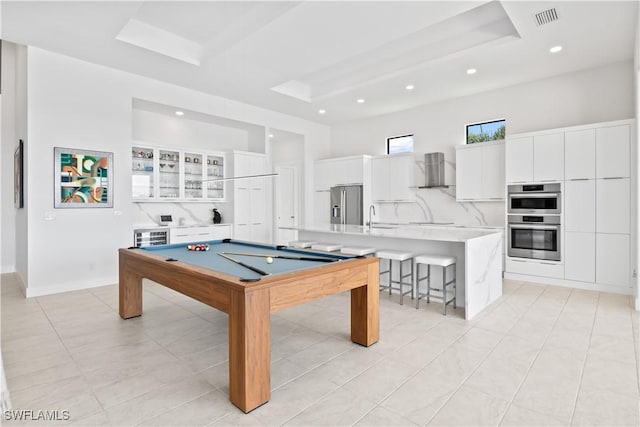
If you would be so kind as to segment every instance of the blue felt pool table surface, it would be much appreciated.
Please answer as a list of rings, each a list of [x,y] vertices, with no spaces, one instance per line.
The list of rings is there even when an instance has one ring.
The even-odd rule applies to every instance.
[[[208,244],[211,248],[207,251],[194,251],[188,250],[187,246],[196,243],[187,243],[151,246],[140,248],[152,254],[230,275],[245,280],[252,280],[325,266],[333,264],[329,262],[324,262],[275,258],[271,264],[265,262],[267,258],[241,255],[228,254],[228,256],[269,273],[269,276],[264,276],[245,267],[226,259],[218,254],[225,252],[239,252],[275,256],[312,257],[339,261],[355,258],[345,255],[324,253],[278,246],[238,241],[221,240],[202,242],[196,244]]]

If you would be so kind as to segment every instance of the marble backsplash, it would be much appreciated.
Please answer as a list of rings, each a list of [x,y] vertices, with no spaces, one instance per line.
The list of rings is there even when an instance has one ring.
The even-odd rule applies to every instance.
[[[443,188],[416,189],[415,202],[393,203],[377,203],[374,221],[379,222],[395,222],[399,223],[418,222],[451,222],[458,225],[477,226],[504,226],[505,220],[505,202],[457,202],[455,196],[455,187]],[[365,221],[368,221],[368,212],[365,211]]]
[[[456,202],[456,196],[455,177],[456,163],[445,159],[444,171],[445,181],[450,187],[415,189],[415,202],[393,203],[376,203],[376,215],[373,221],[382,222],[396,222],[400,223],[417,222],[451,222],[458,225],[475,226],[505,226],[505,205],[503,201],[487,202]],[[415,161],[415,182],[419,185],[423,185],[425,173],[424,154],[416,154]],[[365,210],[365,223],[368,219],[368,211]]]
[[[200,203],[178,202],[156,203],[134,203],[133,216],[133,222],[134,226],[148,226],[159,225],[160,214],[172,214],[174,225],[179,225],[181,218],[184,218],[184,225],[200,225],[213,223],[213,208],[217,208],[221,214],[223,223],[228,223],[232,222],[231,214],[227,215],[227,211],[231,211],[227,203]]]

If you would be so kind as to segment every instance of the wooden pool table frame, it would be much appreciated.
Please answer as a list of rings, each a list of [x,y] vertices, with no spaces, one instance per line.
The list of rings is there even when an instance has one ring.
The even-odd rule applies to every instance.
[[[271,355],[270,342],[270,314],[291,307],[345,291],[351,290],[351,341],[367,347],[379,340],[379,261],[376,257],[348,259],[297,272],[267,276],[256,282],[242,282],[239,278],[215,271],[177,261],[170,261],[149,251],[134,249],[119,249],[119,312],[122,319],[142,316],[142,279],[147,278],[228,314],[229,318],[229,377],[230,401],[246,413],[269,401],[271,389],[270,382]]]

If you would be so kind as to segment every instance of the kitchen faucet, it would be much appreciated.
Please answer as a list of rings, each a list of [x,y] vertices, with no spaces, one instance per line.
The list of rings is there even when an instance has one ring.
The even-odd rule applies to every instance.
[[[372,203],[369,208],[369,220],[368,224],[369,228],[369,231],[371,231],[372,225],[372,210],[374,216],[376,214],[375,209],[375,207]]]

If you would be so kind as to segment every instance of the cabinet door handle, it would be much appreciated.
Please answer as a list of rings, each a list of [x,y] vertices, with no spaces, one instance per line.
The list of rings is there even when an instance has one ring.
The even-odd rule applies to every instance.
[[[608,180],[613,180],[624,179],[627,177],[606,177],[601,179]]]
[[[570,181],[587,181],[590,179],[588,178],[574,178],[572,179],[568,180]]]

